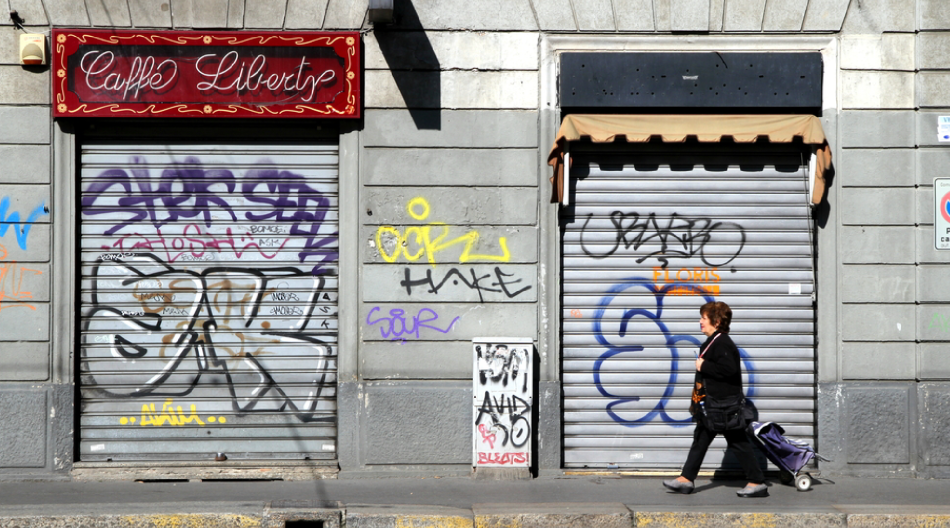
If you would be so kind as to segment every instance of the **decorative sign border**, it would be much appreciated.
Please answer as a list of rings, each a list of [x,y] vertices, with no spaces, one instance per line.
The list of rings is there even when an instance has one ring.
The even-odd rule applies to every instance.
[[[359,32],[234,32],[162,31],[105,31],[70,29],[54,29],[52,35],[54,47],[53,74],[53,117],[233,117],[248,118],[263,117],[296,118],[359,118],[361,106],[360,37]],[[137,103],[131,102],[82,102],[74,92],[68,90],[68,59],[80,46],[96,44],[126,46],[218,46],[299,47],[330,48],[343,62],[342,90],[331,103],[296,103],[274,104],[154,102]]]

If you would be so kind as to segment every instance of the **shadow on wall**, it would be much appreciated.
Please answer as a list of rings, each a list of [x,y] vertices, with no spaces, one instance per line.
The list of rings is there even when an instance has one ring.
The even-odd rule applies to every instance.
[[[825,173],[825,192],[820,203],[816,205],[813,215],[819,228],[824,229],[827,225],[830,218],[830,213],[831,207],[828,200],[829,190],[832,186],[835,178],[835,168],[832,164]]]
[[[382,54],[392,74],[417,129],[441,130],[441,107],[440,64],[431,43],[425,33],[411,0],[403,0],[395,3],[394,10],[394,24],[390,26],[377,26],[375,35]]]

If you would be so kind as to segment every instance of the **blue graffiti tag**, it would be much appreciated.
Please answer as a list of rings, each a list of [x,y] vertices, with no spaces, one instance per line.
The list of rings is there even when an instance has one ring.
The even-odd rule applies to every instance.
[[[377,305],[367,314],[366,321],[368,325],[384,324],[379,329],[383,338],[393,340],[405,340],[405,336],[412,336],[420,340],[420,332],[424,328],[447,334],[461,317],[455,317],[444,330],[431,324],[438,320],[439,316],[434,310],[427,308],[420,309],[416,315],[409,317],[408,323],[405,317],[406,310],[395,308],[389,311],[389,317],[382,317],[372,320],[373,314],[381,310]]]
[[[678,361],[680,357],[678,344],[683,343],[698,347],[702,343],[692,335],[672,334],[662,319],[664,297],[671,291],[682,292],[689,289],[706,302],[711,302],[716,300],[699,285],[687,283],[670,283],[661,287],[644,278],[632,277],[610,288],[607,295],[600,300],[598,310],[594,313],[593,331],[597,341],[608,349],[595,362],[593,368],[594,385],[603,397],[614,398],[606,407],[607,414],[616,422],[627,427],[634,427],[653,421],[656,417],[675,426],[685,426],[691,422],[691,418],[680,420],[674,419],[667,413],[666,405],[673,393],[679,373]],[[671,355],[671,366],[666,388],[659,400],[652,410],[642,417],[634,420],[623,418],[613,408],[626,403],[640,401],[640,396],[621,396],[612,394],[603,386],[601,378],[601,369],[604,362],[620,354],[642,351],[644,346],[636,345],[616,345],[610,342],[604,334],[602,321],[607,308],[617,295],[633,287],[641,287],[653,293],[656,304],[655,311],[637,308],[628,309],[623,312],[617,337],[623,338],[626,334],[628,324],[631,318],[638,316],[645,317],[657,325],[665,339],[665,344]],[[751,398],[754,394],[754,377],[753,366],[748,354],[741,347],[739,351],[748,377],[747,396]],[[690,371],[683,374],[692,375],[694,371]]]
[[[18,245],[22,250],[27,250],[27,239],[30,231],[34,223],[40,216],[49,214],[45,206],[45,202],[41,202],[30,214],[25,221],[21,222],[19,212],[12,212],[7,217],[7,213],[10,203],[10,197],[3,197],[0,201],[0,237],[5,236],[6,232],[12,226],[16,235]]]

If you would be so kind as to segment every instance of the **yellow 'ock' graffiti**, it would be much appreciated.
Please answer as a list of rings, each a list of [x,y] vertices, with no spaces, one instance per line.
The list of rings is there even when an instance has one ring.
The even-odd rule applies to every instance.
[[[192,404],[190,407],[190,414],[185,414],[181,406],[173,407],[173,399],[167,399],[162,407],[161,412],[157,412],[154,403],[147,403],[142,405],[141,412],[140,426],[153,426],[160,427],[166,424],[173,426],[184,426],[190,423],[194,423],[204,426],[205,424],[196,413],[196,405]],[[130,418],[122,417],[119,422],[124,425],[129,424],[134,424],[136,421],[135,416]],[[209,422],[213,422],[217,421],[224,424],[226,417],[212,417],[207,418]]]
[[[506,242],[506,237],[499,237],[498,241],[502,251],[502,255],[490,255],[472,254],[471,250],[479,238],[478,231],[471,230],[461,236],[445,241],[449,234],[450,228],[445,222],[429,222],[425,225],[408,227],[404,234],[392,226],[379,226],[376,235],[376,244],[382,258],[389,263],[396,263],[401,253],[408,261],[417,261],[424,253],[429,263],[435,268],[435,256],[438,252],[459,244],[466,244],[459,258],[460,263],[475,261],[510,262],[510,254]],[[407,211],[412,218],[419,220],[424,220],[428,217],[430,210],[429,202],[422,197],[416,197],[408,202]],[[387,254],[382,244],[382,238],[384,234],[391,234],[395,239],[395,249],[391,255]],[[407,248],[410,239],[420,248],[415,253],[411,253]],[[433,239],[431,232],[434,227],[441,228],[442,232]]]

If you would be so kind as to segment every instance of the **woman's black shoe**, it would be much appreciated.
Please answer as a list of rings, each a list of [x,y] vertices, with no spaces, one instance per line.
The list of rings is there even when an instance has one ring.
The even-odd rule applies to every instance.
[[[737,491],[737,496],[745,498],[762,497],[766,497],[769,495],[768,490],[768,486],[763,483],[762,484],[752,485],[748,485],[742,489]]]
[[[663,485],[667,488],[673,491],[684,494],[689,494],[693,492],[694,488],[694,484],[691,482],[683,482],[677,479],[663,481]]]

